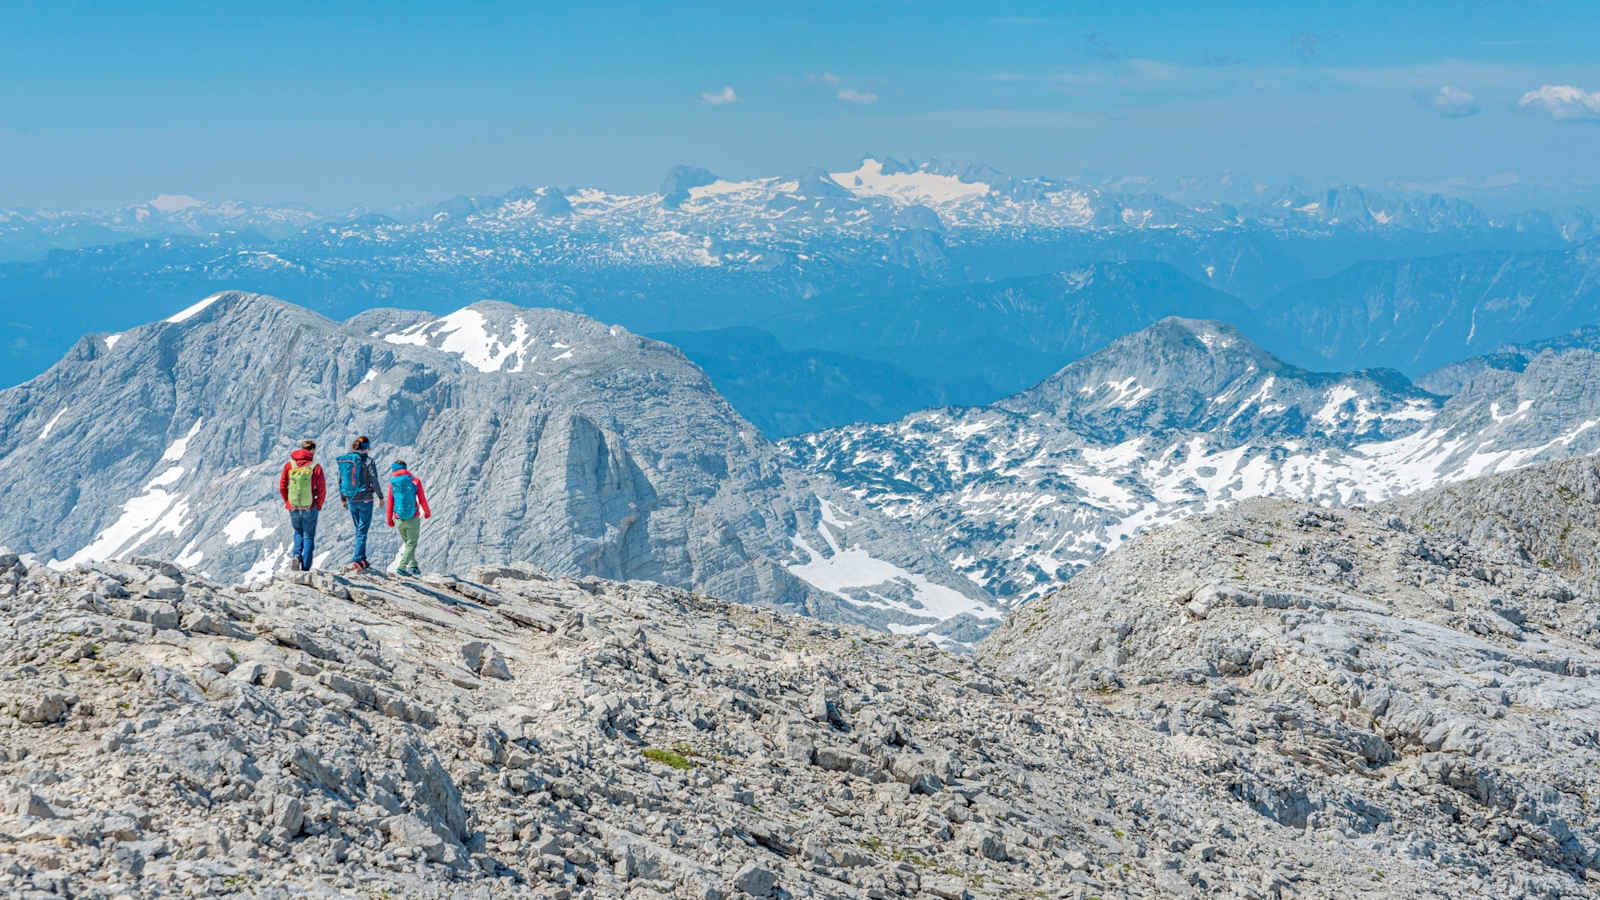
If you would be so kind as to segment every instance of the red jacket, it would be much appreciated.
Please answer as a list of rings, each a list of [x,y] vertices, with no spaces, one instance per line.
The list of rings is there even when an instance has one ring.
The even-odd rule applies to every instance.
[[[416,490],[418,507],[424,519],[431,518],[431,513],[421,481],[404,468],[390,471],[390,482],[397,478],[410,478]],[[387,525],[392,528],[395,524],[394,507],[394,491],[392,485],[387,493],[386,510]]]
[[[291,453],[291,462],[285,464],[280,477],[279,489],[286,509],[291,509],[288,494],[290,469],[295,465],[310,462],[314,456],[313,452],[302,449],[297,449]],[[323,470],[319,464],[313,467],[312,480],[314,508],[320,511],[323,507],[325,498],[325,480]]]

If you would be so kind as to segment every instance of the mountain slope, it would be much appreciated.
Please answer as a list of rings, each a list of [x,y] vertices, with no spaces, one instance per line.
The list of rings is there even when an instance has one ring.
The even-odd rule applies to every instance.
[[[833,478],[875,508],[899,520],[937,532],[950,561],[1000,597],[1025,598],[1050,589],[1099,555],[1146,527],[1248,497],[1279,496],[1339,504],[1373,502],[1440,483],[1600,450],[1600,355],[1580,348],[1538,355],[1519,371],[1488,368],[1447,398],[1422,392],[1395,372],[1313,373],[1283,363],[1221,323],[1168,319],[1073,364],[1030,391],[988,407],[928,410],[887,425],[855,426],[790,439],[783,444],[799,465]]]
[[[654,580],[837,619],[922,630],[987,609],[986,596],[865,509],[783,466],[775,450],[713,390],[704,375],[673,348],[575,314],[483,302],[441,318],[401,311],[374,311],[342,325],[270,297],[235,293],[215,295],[168,319],[118,335],[86,337],[62,362],[38,379],[0,394],[0,488],[13,500],[0,510],[0,535],[39,559],[71,563],[155,552],[221,577],[259,577],[279,565],[291,535],[275,487],[287,451],[305,437],[318,439],[325,468],[354,434],[369,434],[381,463],[404,458],[427,485],[436,515],[423,528],[422,559],[432,569],[527,558],[560,573]],[[348,522],[335,503],[322,515],[319,561],[338,566],[348,551]],[[379,522],[373,557],[384,560],[395,544]]]
[[[1142,718],[1153,733],[1188,741],[1220,771],[1277,773],[1269,789],[1240,782],[1236,797],[1266,816],[1310,834],[1335,831],[1442,868],[1465,862],[1475,874],[1451,880],[1452,889],[1477,894],[1514,867],[1540,867],[1509,893],[1521,896],[1592,895],[1600,834],[1590,808],[1600,762],[1593,736],[1600,710],[1592,674],[1600,669],[1599,597],[1539,560],[1439,527],[1437,491],[1377,510],[1328,509],[1282,500],[1253,500],[1142,536],[1107,556],[1056,593],[1023,606],[980,647],[979,659],[1009,676],[1064,691],[1094,689],[1112,707]],[[1581,518],[1596,519],[1595,460],[1584,458],[1446,489],[1469,491],[1518,521],[1516,529],[1530,534],[1554,526],[1534,497],[1576,478],[1586,482]],[[1395,817],[1419,808],[1448,809],[1479,848],[1463,857],[1420,838]]]
[[[1363,262],[1329,277],[1297,285],[1262,304],[1263,325],[1274,334],[1286,336],[1316,334],[1315,364],[1342,367],[1385,365],[1416,374],[1454,362],[1464,356],[1490,352],[1501,344],[1531,341],[1600,321],[1600,245],[1589,243],[1565,249],[1536,252],[1501,252],[1462,254],[1405,260]]]

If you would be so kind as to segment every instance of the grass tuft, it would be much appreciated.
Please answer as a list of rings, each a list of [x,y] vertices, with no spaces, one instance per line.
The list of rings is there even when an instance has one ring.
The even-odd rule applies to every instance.
[[[675,750],[651,747],[642,750],[642,755],[646,758],[666,765],[677,770],[686,770],[694,768],[695,764],[683,754]]]

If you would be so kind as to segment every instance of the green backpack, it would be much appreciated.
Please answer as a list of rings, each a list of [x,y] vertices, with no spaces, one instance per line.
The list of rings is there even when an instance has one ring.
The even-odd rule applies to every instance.
[[[314,503],[313,476],[313,465],[298,466],[293,464],[288,471],[288,501],[291,509],[302,510],[313,508]]]

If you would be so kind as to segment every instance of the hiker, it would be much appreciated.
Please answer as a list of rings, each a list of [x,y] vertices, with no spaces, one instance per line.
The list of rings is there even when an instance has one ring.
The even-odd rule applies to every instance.
[[[314,462],[316,443],[310,440],[302,441],[300,448],[290,453],[290,461],[285,464],[280,477],[280,493],[290,514],[293,531],[292,557],[298,571],[309,571],[313,566],[315,537],[319,512],[323,507],[325,496],[325,482],[322,468]]]
[[[402,546],[396,569],[397,573],[414,577],[420,576],[421,572],[417,565],[415,553],[422,519],[432,517],[422,484],[408,469],[405,461],[396,461],[391,468],[387,506],[387,525],[398,528]]]
[[[369,438],[363,435],[353,441],[349,452],[338,457],[340,500],[350,514],[355,531],[353,551],[349,571],[358,572],[368,568],[367,545],[368,532],[372,521],[374,501],[381,490],[376,466],[366,451],[371,447]]]

